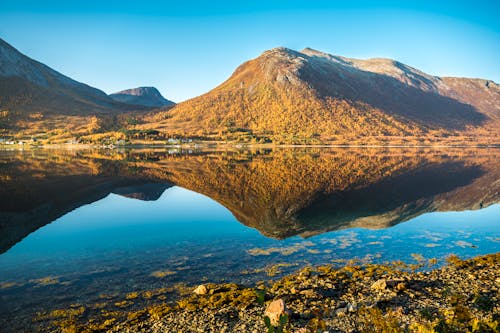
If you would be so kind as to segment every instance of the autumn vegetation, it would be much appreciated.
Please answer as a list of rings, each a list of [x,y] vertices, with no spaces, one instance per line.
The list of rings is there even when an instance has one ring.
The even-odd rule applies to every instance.
[[[123,105],[114,105],[103,96],[97,95],[94,102],[85,99],[88,90],[73,92],[66,86],[55,85],[64,98],[56,98],[51,91],[39,89],[24,81],[0,82],[0,137],[24,140],[33,138],[44,144],[56,143],[113,144],[165,144],[191,141],[217,144],[224,143],[239,144],[374,145],[486,145],[499,144],[500,108],[500,86],[488,80],[438,77],[431,76],[405,65],[388,59],[357,60],[333,56],[309,49],[299,52],[282,48],[270,50],[238,67],[230,78],[209,92],[171,107],[160,109],[130,109]],[[16,93],[20,88],[24,93]]]
[[[171,110],[153,113],[145,117],[139,128],[153,128],[169,135],[195,135],[207,138],[254,143],[266,143],[319,144],[323,143],[346,144],[363,144],[390,143],[411,144],[439,142],[483,142],[495,143],[499,121],[500,87],[487,81],[450,78],[440,79],[429,88],[418,88],[385,74],[364,71],[354,67],[340,66],[336,63],[310,54],[280,48],[264,52],[261,56],[240,66],[229,79],[208,93],[179,104]],[[417,73],[404,74],[417,77]],[[393,67],[400,65],[391,63]],[[421,79],[424,85],[426,79]]]

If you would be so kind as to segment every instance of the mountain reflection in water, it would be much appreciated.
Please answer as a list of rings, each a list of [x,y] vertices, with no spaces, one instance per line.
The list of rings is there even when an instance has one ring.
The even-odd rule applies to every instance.
[[[226,207],[241,223],[258,230],[265,236],[280,239],[296,235],[309,236],[333,230],[356,227],[371,228],[389,227],[426,212],[439,211],[458,211],[486,207],[498,201],[500,184],[499,155],[497,149],[445,149],[279,149],[269,150],[207,151],[191,152],[155,150],[105,151],[16,151],[0,153],[0,251],[4,252],[34,230],[81,206],[101,199],[112,193],[142,200],[157,200],[166,188],[176,185],[206,195]]]

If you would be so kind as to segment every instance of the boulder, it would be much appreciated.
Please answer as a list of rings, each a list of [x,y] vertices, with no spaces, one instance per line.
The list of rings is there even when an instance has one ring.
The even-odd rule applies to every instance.
[[[194,289],[193,293],[194,293],[198,295],[204,295],[208,293],[208,290],[206,286],[204,285],[199,285],[198,287]]]
[[[280,318],[282,315],[286,314],[286,310],[285,305],[283,299],[279,299],[272,301],[267,307],[264,314],[264,316],[265,316],[269,317],[271,325],[275,327],[279,326]]]

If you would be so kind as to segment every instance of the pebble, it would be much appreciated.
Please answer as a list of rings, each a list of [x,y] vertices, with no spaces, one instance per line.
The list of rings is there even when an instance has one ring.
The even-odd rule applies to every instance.
[[[357,310],[357,306],[356,303],[348,303],[347,306],[347,310],[350,312],[355,312]]]
[[[376,281],[371,285],[371,288],[372,290],[381,291],[385,290],[387,286],[387,282],[386,279],[380,279]]]
[[[338,308],[335,312],[336,315],[339,316],[343,316],[348,312],[348,308],[346,307],[341,307],[343,308]]]

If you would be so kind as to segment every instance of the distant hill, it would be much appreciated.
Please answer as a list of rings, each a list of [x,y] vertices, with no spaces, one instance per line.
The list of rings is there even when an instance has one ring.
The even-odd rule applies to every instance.
[[[500,120],[500,86],[492,81],[475,79],[435,77],[391,59],[377,59],[361,60],[335,56],[307,48],[299,52],[285,48],[276,48],[265,52],[257,58],[244,63],[235,70],[231,77],[210,92],[177,105],[172,110],[151,116],[144,128],[153,128],[164,132],[221,137],[239,132],[242,136],[280,138],[290,142],[297,138],[329,140],[336,138],[383,137],[401,137],[434,135],[438,136],[461,135],[465,133],[492,135],[498,131]]]
[[[109,95],[113,100],[124,103],[144,106],[151,107],[157,107],[172,106],[176,104],[171,101],[164,98],[158,90],[154,87],[139,87],[137,88],[125,90],[115,93]]]
[[[100,90],[74,80],[52,69],[47,66],[24,55],[0,38],[0,109],[9,111],[18,118],[28,117],[36,113],[47,114],[78,115],[86,115],[100,113],[110,113],[137,109],[137,106],[132,106],[116,102]]]

